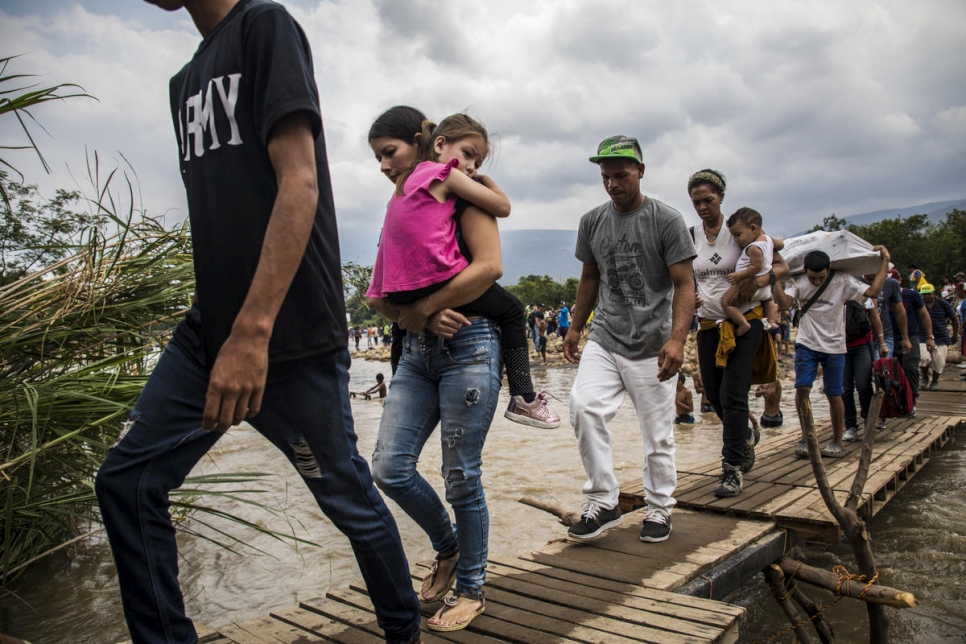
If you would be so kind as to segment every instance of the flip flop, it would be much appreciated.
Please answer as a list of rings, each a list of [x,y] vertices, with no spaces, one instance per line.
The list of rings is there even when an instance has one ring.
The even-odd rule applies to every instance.
[[[427,622],[427,629],[439,632],[450,632],[465,629],[472,621],[477,616],[481,614],[485,611],[485,600],[481,592],[478,599],[469,597],[465,597],[470,601],[477,601],[481,602],[480,607],[471,613],[465,621],[454,624],[443,625]],[[443,616],[447,612],[458,605],[462,596],[456,591],[446,597],[444,601],[444,606],[438,611],[434,617],[438,618]]]
[[[456,550],[451,553],[444,555],[437,553],[434,563],[432,565],[429,575],[423,578],[424,583],[428,578],[430,581],[429,587],[431,588],[436,585],[440,562],[455,559],[446,584],[444,588],[431,597],[424,596],[422,590],[419,593],[420,600],[425,603],[429,603],[437,601],[448,593],[452,587],[455,581],[457,564],[459,557],[459,550]]]

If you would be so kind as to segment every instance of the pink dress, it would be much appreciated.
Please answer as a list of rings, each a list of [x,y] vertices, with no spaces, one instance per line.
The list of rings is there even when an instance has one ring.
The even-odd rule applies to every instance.
[[[367,297],[384,298],[390,293],[416,290],[444,282],[466,268],[469,263],[459,250],[456,238],[455,197],[441,203],[428,191],[433,182],[445,180],[452,169],[458,166],[458,160],[454,159],[448,163],[421,162],[404,183],[404,194],[394,194],[388,205]]]

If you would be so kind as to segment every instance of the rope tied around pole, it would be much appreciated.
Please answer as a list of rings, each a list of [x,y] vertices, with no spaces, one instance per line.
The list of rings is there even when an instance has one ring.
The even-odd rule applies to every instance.
[[[849,595],[852,581],[859,582],[864,582],[869,578],[864,574],[850,574],[845,566],[839,564],[832,567],[832,572],[839,575],[839,580],[836,586],[836,594],[840,596],[845,596]],[[868,582],[858,596],[858,599],[863,599],[869,590],[876,582],[878,578],[878,572]]]

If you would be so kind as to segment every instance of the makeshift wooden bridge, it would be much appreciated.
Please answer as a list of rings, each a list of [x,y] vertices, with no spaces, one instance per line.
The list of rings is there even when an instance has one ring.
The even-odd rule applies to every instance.
[[[743,609],[720,601],[739,584],[776,560],[795,538],[837,541],[840,530],[819,496],[808,459],[797,459],[793,453],[800,427],[788,426],[759,445],[756,467],[745,476],[743,494],[731,499],[717,499],[712,492],[720,472],[720,460],[679,472],[672,537],[664,543],[642,544],[638,538],[644,500],[638,483],[623,486],[620,499],[626,513],[621,527],[590,543],[554,542],[518,557],[490,559],[486,585],[486,611],[465,630],[438,634],[425,630],[425,620],[438,609],[439,603],[424,606],[424,642],[510,642],[521,643],[566,642],[654,642],[665,643],[736,642]],[[923,391],[915,418],[890,421],[888,427],[877,432],[873,457],[859,512],[867,518],[877,513],[966,422],[966,383],[952,366],[939,392]],[[384,641],[362,583],[260,617],[212,629],[199,628],[200,641],[221,644],[287,644],[316,642],[373,643]],[[855,471],[861,443],[848,444],[845,458],[825,460],[829,481],[843,501]],[[820,442],[828,441],[831,431],[827,421],[817,426]],[[414,588],[426,571],[425,564],[413,569]]]

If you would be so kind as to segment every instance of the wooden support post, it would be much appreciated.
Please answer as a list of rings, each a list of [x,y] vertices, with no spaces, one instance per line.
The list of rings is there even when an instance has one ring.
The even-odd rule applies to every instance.
[[[807,628],[809,623],[808,618],[794,602],[790,601],[790,595],[785,586],[785,578],[781,568],[775,564],[771,564],[764,572],[774,596],[790,621],[798,639],[803,644],[814,644],[814,640]]]
[[[834,631],[831,625],[821,613],[821,609],[816,602],[806,595],[798,586],[796,582],[793,578],[788,578],[785,585],[790,586],[792,596],[811,618],[822,644],[833,644],[835,640]]]
[[[873,581],[877,579],[878,574],[865,523],[858,515],[855,509],[866,480],[874,438],[874,431],[870,437],[867,422],[865,443],[846,507],[842,506],[835,497],[828,480],[816,434],[810,403],[807,396],[801,398],[796,395],[796,404],[802,428],[808,443],[809,457],[818,488],[826,505],[841,527],[853,550],[860,574]],[[881,604],[866,602],[870,624],[869,633],[872,644],[886,644],[888,640],[889,617]],[[875,419],[881,406],[881,392],[878,392],[867,419]]]

